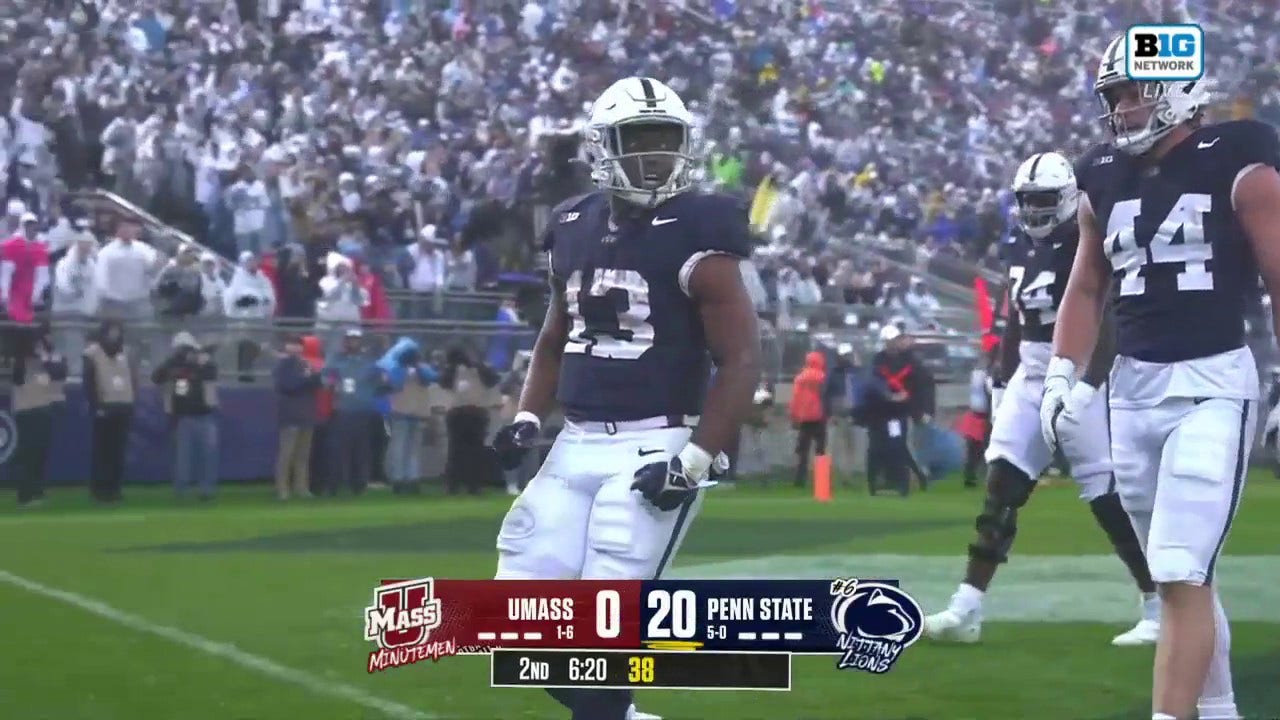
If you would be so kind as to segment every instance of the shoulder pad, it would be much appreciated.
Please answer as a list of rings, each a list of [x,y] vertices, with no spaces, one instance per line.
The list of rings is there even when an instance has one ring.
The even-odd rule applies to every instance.
[[[1223,146],[1224,161],[1229,168],[1236,172],[1252,164],[1262,164],[1274,167],[1280,167],[1280,140],[1274,127],[1261,121],[1247,119],[1226,122],[1207,126],[1196,133],[1195,138],[1200,149],[1207,149],[1220,139]]]
[[[547,225],[540,240],[540,248],[545,251],[550,251],[554,245],[556,228],[562,225],[570,224],[578,220],[593,201],[598,199],[602,194],[598,192],[591,192],[571,197],[555,206],[549,215]]]
[[[1077,161],[1074,169],[1079,189],[1088,192],[1090,179],[1096,176],[1098,169],[1114,163],[1119,152],[1108,144],[1096,144],[1083,154]]]
[[[676,210],[682,215],[688,214],[698,230],[693,240],[694,244],[691,250],[696,252],[705,251],[721,252],[748,259],[752,251],[753,243],[750,228],[748,203],[744,199],[720,193],[694,193],[685,196]]]
[[[591,192],[574,196],[561,202],[552,209],[550,218],[552,223],[558,223],[565,222],[563,216],[578,210],[590,200],[601,194],[597,192]]]

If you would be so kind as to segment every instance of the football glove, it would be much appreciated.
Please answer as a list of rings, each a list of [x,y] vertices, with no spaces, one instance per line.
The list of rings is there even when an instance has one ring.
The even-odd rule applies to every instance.
[[[1062,450],[1066,458],[1081,457],[1080,452],[1070,452],[1072,444],[1084,436],[1083,431],[1082,420],[1098,389],[1083,381],[1078,381],[1072,386],[1065,399],[1063,407],[1054,424],[1054,432],[1058,442],[1058,449]]]
[[[513,422],[503,427],[496,433],[493,443],[493,449],[499,464],[505,470],[512,470],[520,466],[525,454],[535,443],[540,433],[540,419],[532,413],[523,410],[515,416]]]
[[[1050,362],[1044,383],[1040,414],[1042,436],[1051,453],[1056,452],[1059,446],[1056,425],[1060,416],[1065,410],[1075,374],[1074,363],[1067,359],[1055,356]]]
[[[704,450],[690,443],[678,455],[665,462],[650,463],[636,471],[631,489],[640,492],[649,503],[665,512],[674,510],[693,500],[699,489],[713,486],[719,483],[707,479],[716,460]]]

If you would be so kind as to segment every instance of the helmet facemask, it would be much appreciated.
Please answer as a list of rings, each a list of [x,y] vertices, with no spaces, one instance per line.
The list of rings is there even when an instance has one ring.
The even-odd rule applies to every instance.
[[[1184,100],[1173,87],[1174,81],[1133,81],[1123,76],[1096,86],[1096,94],[1104,112],[1100,119],[1112,135],[1114,148],[1131,155],[1141,155],[1151,149],[1157,141],[1180,124],[1190,119],[1199,108]],[[1193,80],[1181,95],[1186,95],[1194,85]],[[1142,116],[1142,120],[1130,120],[1136,116]]]
[[[696,165],[691,150],[693,141],[691,128],[684,122],[668,117],[639,117],[609,125],[591,127],[588,131],[588,149],[592,156],[593,179],[597,187],[611,191],[626,201],[651,208],[691,187],[690,171]]]
[[[1046,238],[1062,220],[1066,191],[1062,190],[1030,190],[1015,192],[1015,198],[1018,206],[1020,226],[1027,235],[1037,240]]]

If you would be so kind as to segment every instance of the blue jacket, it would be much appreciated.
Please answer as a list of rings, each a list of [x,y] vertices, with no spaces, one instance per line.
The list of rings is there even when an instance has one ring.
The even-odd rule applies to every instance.
[[[358,355],[350,355],[340,352],[329,358],[323,371],[324,379],[334,387],[334,411],[345,412],[381,412],[379,399],[387,390],[384,374],[375,364],[366,358]]]
[[[386,374],[390,391],[394,393],[403,389],[411,371],[416,373],[420,381],[425,384],[438,382],[438,374],[430,365],[424,362],[411,363],[413,359],[421,357],[421,349],[417,342],[407,337],[402,337],[377,361],[377,367]]]

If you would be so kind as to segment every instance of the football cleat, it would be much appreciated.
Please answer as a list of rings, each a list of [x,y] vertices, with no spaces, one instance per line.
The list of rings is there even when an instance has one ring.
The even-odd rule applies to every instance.
[[[963,614],[951,609],[947,609],[938,613],[925,617],[923,624],[923,635],[932,640],[942,642],[967,643],[975,643],[980,640],[982,619],[980,611],[973,611]]]
[[[1111,644],[1115,646],[1132,646],[1155,645],[1159,636],[1160,624],[1157,620],[1142,619],[1133,628],[1113,638]]]
[[[636,705],[632,704],[629,708],[626,716],[626,720],[662,720],[661,716],[643,712],[637,710]]]

